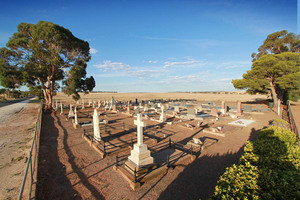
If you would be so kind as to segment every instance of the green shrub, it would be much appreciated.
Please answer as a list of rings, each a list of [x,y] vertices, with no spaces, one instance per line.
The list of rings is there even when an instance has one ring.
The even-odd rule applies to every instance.
[[[297,139],[294,133],[284,128],[272,126],[257,133],[258,136],[255,142],[248,141],[244,149],[244,153],[241,157],[238,165],[234,165],[226,169],[226,171],[220,178],[211,199],[300,199],[300,151],[297,145]]]
[[[282,119],[275,119],[271,121],[270,125],[275,126],[281,127],[286,129],[290,129],[290,126],[288,122]]]

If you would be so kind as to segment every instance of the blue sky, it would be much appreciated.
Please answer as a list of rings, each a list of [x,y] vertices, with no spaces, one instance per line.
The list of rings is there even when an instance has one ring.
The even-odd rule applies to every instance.
[[[76,37],[88,41],[90,45],[92,56],[87,68],[88,76],[94,76],[96,83],[95,91],[140,92],[206,91],[234,91],[231,80],[241,78],[242,74],[251,68],[251,55],[263,42],[268,34],[282,30],[297,33],[297,0],[197,0],[166,0],[152,1],[140,0],[136,1],[126,0],[112,1],[104,0],[94,1],[90,0],[78,1],[74,0],[30,1],[12,1],[1,2],[0,23],[0,47],[3,47],[16,30],[19,23],[23,22],[36,24],[40,20],[53,22],[69,29]]]

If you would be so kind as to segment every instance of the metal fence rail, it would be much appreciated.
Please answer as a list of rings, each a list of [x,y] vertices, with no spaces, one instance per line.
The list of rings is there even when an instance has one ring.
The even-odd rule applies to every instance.
[[[37,171],[38,154],[39,146],[39,142],[41,127],[42,118],[43,102],[41,102],[40,110],[39,111],[37,120],[35,126],[35,131],[31,147],[29,154],[24,176],[20,190],[20,192],[18,198],[19,200],[23,199],[27,199],[28,195],[28,199],[32,199],[32,191],[35,191],[36,188],[32,188],[34,181],[36,181]]]
[[[287,100],[287,112],[288,116],[291,129],[296,135],[298,139],[298,145],[300,148],[300,137],[298,128],[294,118],[290,104],[289,100],[288,102]]]

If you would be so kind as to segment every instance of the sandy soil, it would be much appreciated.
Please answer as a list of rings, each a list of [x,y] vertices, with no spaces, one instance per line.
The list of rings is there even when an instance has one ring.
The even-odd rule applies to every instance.
[[[99,155],[82,137],[83,128],[74,129],[71,122],[66,120],[65,116],[59,114],[59,111],[55,112],[50,112],[44,113],[40,148],[38,193],[37,194],[37,199],[201,199],[207,199],[212,193],[220,175],[222,175],[227,167],[237,162],[243,152],[243,148],[247,140],[254,140],[256,136],[257,131],[267,126],[270,120],[279,117],[272,111],[261,114],[247,114],[242,118],[255,120],[255,123],[247,127],[240,127],[233,129],[227,133],[225,137],[217,136],[208,133],[204,133],[202,129],[190,129],[185,127],[180,124],[170,125],[164,125],[162,131],[169,133],[172,140],[185,144],[194,137],[200,138],[209,137],[219,141],[208,148],[203,150],[196,160],[192,164],[178,166],[171,170],[166,174],[158,177],[143,185],[137,191],[132,191],[129,185],[119,173],[113,170],[115,162],[115,156],[109,156],[103,159]],[[133,118],[122,114],[117,114],[109,113],[101,117],[112,121],[109,128],[112,135],[123,132],[119,125],[122,121],[127,125],[133,125]],[[225,118],[214,123],[215,126],[227,125],[233,119]],[[92,112],[92,109],[81,111],[79,110],[81,116],[87,116],[87,112]],[[83,117],[78,122],[92,120]],[[147,144],[151,148],[156,145],[150,142]],[[146,120],[147,125],[153,124],[154,122]],[[92,129],[87,128],[87,132],[92,133]],[[129,149],[123,153],[129,155]],[[160,140],[164,143],[168,138]],[[115,99],[118,99],[116,94],[114,94]],[[66,115],[69,110],[64,110]],[[103,135],[103,139],[108,136]],[[133,137],[136,133],[132,132]]]
[[[111,100],[112,96],[117,100],[124,101],[130,100],[135,101],[136,97],[138,100],[151,99],[195,99],[198,101],[222,101],[222,100],[231,102],[238,101],[238,100],[243,102],[248,101],[254,101],[268,98],[267,95],[250,95],[243,92],[231,94],[226,94],[224,92],[220,94],[208,93],[98,93],[80,94],[81,98],[86,100],[86,104],[88,99],[100,99],[101,101],[106,100]],[[53,99],[66,101],[71,102],[73,97],[68,96],[63,93],[58,93]]]
[[[25,168],[32,141],[32,139],[35,129],[35,123],[37,118],[38,112],[40,105],[36,103],[26,103],[22,102],[0,108],[0,175],[1,179],[0,184],[0,199],[17,199],[21,184],[23,179],[24,173]]]

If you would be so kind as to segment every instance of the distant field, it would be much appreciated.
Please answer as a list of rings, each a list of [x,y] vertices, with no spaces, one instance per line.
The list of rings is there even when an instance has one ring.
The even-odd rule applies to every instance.
[[[198,101],[222,101],[222,100],[230,102],[239,101],[243,101],[241,102],[260,100],[269,98],[265,95],[250,95],[243,92],[214,92],[210,93],[98,93],[80,94],[81,98],[86,100],[89,99],[100,99],[101,101],[106,100],[110,100],[113,95],[115,100],[123,101],[132,100],[139,99],[137,100],[162,99],[194,99]],[[59,93],[53,98],[57,100],[72,101],[72,97],[68,96],[63,93]]]

